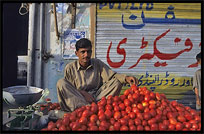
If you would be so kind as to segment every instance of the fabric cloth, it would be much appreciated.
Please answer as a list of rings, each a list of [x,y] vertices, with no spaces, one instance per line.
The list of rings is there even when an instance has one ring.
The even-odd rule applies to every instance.
[[[91,64],[85,69],[81,67],[78,60],[70,63],[66,65],[64,72],[64,78],[59,80],[57,83],[57,87],[58,99],[62,110],[68,111],[72,111],[78,107],[89,104],[85,99],[80,93],[79,90],[83,90],[93,95],[97,102],[98,101],[104,96],[115,95],[119,95],[123,83],[126,83],[125,79],[126,75],[124,74],[118,74],[110,69],[107,65],[98,59],[92,59],[90,60]]]
[[[198,89],[198,93],[200,100],[201,98],[201,69],[200,69],[196,71],[193,78],[193,91],[196,87]],[[201,107],[196,104],[196,108],[197,110],[201,109]]]

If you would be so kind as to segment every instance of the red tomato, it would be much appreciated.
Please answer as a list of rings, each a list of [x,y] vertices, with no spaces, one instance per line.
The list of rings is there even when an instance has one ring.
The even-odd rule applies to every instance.
[[[173,124],[169,124],[168,129],[168,130],[173,131],[175,130],[175,125]]]
[[[170,124],[169,120],[163,120],[163,124],[167,126]]]
[[[98,126],[90,126],[89,130],[92,131],[97,131],[98,130]]]
[[[128,126],[134,125],[134,120],[130,119],[128,121]]]
[[[130,112],[128,115],[131,119],[135,119],[136,115],[134,112]]]
[[[192,125],[192,124],[188,122],[184,122],[183,125],[184,123],[184,127],[190,129]]]
[[[171,124],[176,125],[177,124],[177,120],[174,118],[173,117],[169,118],[170,125]]]
[[[151,130],[149,126],[144,126],[144,130],[146,131],[150,131]]]
[[[137,86],[133,84],[132,86],[131,84],[131,90],[134,91],[138,90]]]
[[[93,113],[97,113],[98,109],[98,106],[96,104],[92,104],[91,106],[91,110]]]
[[[139,94],[135,93],[132,95],[133,99],[137,101],[139,98]]]
[[[118,96],[114,96],[113,101],[115,102],[119,102],[120,101],[120,97]]]
[[[94,114],[90,116],[90,122],[96,122],[98,120],[98,116],[95,114]]]
[[[178,131],[183,129],[183,124],[179,122],[177,122],[176,125],[176,130],[178,130]]]
[[[137,107],[133,107],[132,110],[132,112],[137,113],[141,112],[140,111]]]
[[[63,119],[59,120],[55,123],[57,128],[59,128],[62,124],[62,120]]]
[[[113,100],[113,96],[111,95],[110,95],[106,98],[109,100]]]
[[[149,102],[151,98],[150,95],[145,95],[144,97],[144,101],[147,102]]]
[[[136,126],[143,124],[142,123],[140,119],[138,118],[137,117],[134,121]]]
[[[149,107],[149,109],[155,109],[156,107],[156,105],[154,104],[150,104]]]
[[[124,102],[124,104],[126,107],[131,105],[131,103],[129,99],[125,99]]]
[[[130,106],[127,106],[125,110],[128,114],[129,114],[132,110]]]
[[[119,106],[121,111],[124,110],[125,110],[125,106],[124,103],[123,103],[119,104]]]
[[[144,129],[142,125],[138,125],[137,127],[137,131],[143,131]]]
[[[125,95],[121,95],[120,98],[121,101],[123,101],[127,98],[126,97]]]
[[[136,118],[140,118],[138,119],[143,120],[143,113],[136,113]]]
[[[126,96],[128,96],[130,92],[130,90],[128,89],[126,89],[123,94]]]
[[[47,103],[48,101],[52,101],[51,100],[50,98],[46,98]]]
[[[128,122],[125,118],[121,118],[120,120],[119,118],[119,121],[121,125],[125,125],[125,127],[128,123]]]
[[[129,128],[130,131],[136,131],[137,129],[135,125],[130,125]]]
[[[112,126],[116,121],[114,118],[113,118],[114,117],[110,118],[110,122]]]
[[[142,120],[142,124],[143,126],[147,126],[148,124],[149,123],[145,120]]]
[[[151,131],[155,131],[159,130],[158,124],[154,123],[150,125]]]
[[[105,114],[106,118],[106,119],[110,119],[112,116],[112,112],[108,109],[107,109],[104,114]]]
[[[106,131],[108,129],[103,126],[99,126],[98,129],[100,131]]]
[[[150,96],[153,101],[156,97],[155,93],[151,92],[150,91]]]
[[[148,124],[151,125],[155,123],[156,123],[156,119],[154,118],[150,118],[152,119],[148,120]]]
[[[117,110],[114,114],[114,118],[115,120],[119,120],[121,117],[121,113],[118,111]]]
[[[190,114],[185,114],[184,117],[188,120],[192,120],[193,118],[194,117]]]
[[[51,120],[48,124],[48,125],[47,129],[50,130],[51,130],[56,127],[56,124],[52,121]]]
[[[156,115],[156,111],[153,109],[152,108],[149,112],[151,115],[151,117],[155,117]]]
[[[88,122],[87,126],[89,127],[97,125],[96,124],[96,122]]]
[[[101,114],[99,115],[98,116],[98,117],[100,121],[106,120],[106,115],[105,114]]]
[[[110,128],[109,127],[108,123],[104,120],[100,122],[100,126],[102,126],[106,129]]]
[[[162,131],[166,131],[168,127],[165,125],[161,123],[159,125],[159,130]]]
[[[144,112],[143,117],[145,120],[149,120],[151,118],[151,114],[149,113],[145,113]]]
[[[192,125],[193,130],[194,129],[198,129],[199,128],[198,124],[194,123]]]
[[[138,105],[137,103],[137,108],[141,111],[145,110],[144,109],[143,105],[140,103]]]
[[[197,115],[195,115],[194,117],[194,121],[195,120],[199,122],[201,122],[201,116]]]
[[[81,125],[86,125],[88,121],[87,119],[88,118],[83,116],[79,119],[79,123],[83,124]]]
[[[177,118],[177,120],[181,122],[182,123],[186,121],[185,117],[181,115],[180,114]]]
[[[120,131],[128,131],[129,130],[127,126],[126,125],[122,125],[120,129]]]
[[[120,122],[115,122],[114,125],[114,129],[116,130],[120,130],[120,125],[121,127]]]
[[[59,128],[59,131],[65,131],[66,130],[66,126],[65,125],[61,125]]]
[[[115,131],[114,126],[112,124],[109,128],[109,131]]]
[[[143,100],[142,104],[144,108],[148,107],[149,105],[149,103],[148,102],[144,102]]]
[[[120,107],[117,105],[115,106],[114,107],[114,111],[117,112],[115,111],[120,111]]]
[[[145,107],[144,109],[144,113],[149,113],[149,111],[150,111],[148,107]]]

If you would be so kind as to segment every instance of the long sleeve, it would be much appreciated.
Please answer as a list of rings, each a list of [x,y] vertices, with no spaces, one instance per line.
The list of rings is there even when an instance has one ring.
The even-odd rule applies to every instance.
[[[126,83],[125,79],[126,75],[125,74],[121,74],[114,72],[111,68],[101,61],[99,59],[99,63],[101,66],[101,71],[102,69],[101,74],[101,76],[103,80],[103,82],[105,82],[109,80],[113,77],[115,77],[122,83]]]

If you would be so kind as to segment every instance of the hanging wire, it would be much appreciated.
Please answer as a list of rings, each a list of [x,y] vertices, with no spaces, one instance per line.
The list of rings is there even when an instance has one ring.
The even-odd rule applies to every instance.
[[[29,4],[27,3],[22,3],[20,8],[19,9],[19,13],[20,15],[24,15],[28,13],[29,11]]]

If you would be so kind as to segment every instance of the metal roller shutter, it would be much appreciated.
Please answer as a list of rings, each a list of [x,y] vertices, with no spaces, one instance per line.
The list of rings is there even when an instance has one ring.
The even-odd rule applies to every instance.
[[[96,34],[96,58],[100,59],[108,65],[115,71],[119,73],[124,73],[136,76],[139,80],[139,86],[145,86],[153,91],[158,92],[165,93],[169,99],[177,99],[184,100],[186,95],[190,93],[192,95],[191,100],[191,104],[185,101],[182,103],[193,106],[195,102],[192,91],[192,78],[196,70],[200,68],[196,63],[195,57],[201,50],[201,3],[97,3]]]

